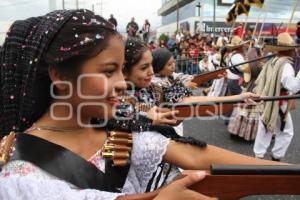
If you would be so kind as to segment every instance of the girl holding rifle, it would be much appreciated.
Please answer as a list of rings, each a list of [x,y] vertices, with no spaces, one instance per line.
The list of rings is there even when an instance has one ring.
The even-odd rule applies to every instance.
[[[114,115],[118,100],[126,88],[122,70],[124,59],[124,50],[123,41],[112,25],[102,18],[87,10],[64,10],[52,12],[46,15],[17,21],[13,24],[7,36],[1,52],[1,76],[0,127],[1,133],[13,132],[3,140],[0,150],[3,167],[0,176],[0,199],[115,199],[125,194],[131,194],[145,191],[145,187],[161,160],[171,163],[184,169],[199,170],[207,170],[212,163],[229,164],[275,164],[269,161],[255,159],[209,145],[203,149],[187,144],[178,143],[153,132],[133,133],[106,131],[105,127],[97,129],[90,124],[91,118],[111,119]],[[204,177],[204,173],[192,172],[185,178],[174,182],[161,191],[156,199],[209,199],[186,188]]]

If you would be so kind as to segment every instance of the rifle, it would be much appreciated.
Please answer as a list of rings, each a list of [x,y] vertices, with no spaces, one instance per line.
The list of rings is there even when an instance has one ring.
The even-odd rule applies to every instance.
[[[245,102],[242,100],[224,100],[222,101],[198,102],[196,103],[188,103],[162,104],[162,106],[170,109],[180,111],[173,116],[173,117],[180,118],[184,119],[188,117],[205,116],[219,116],[227,113],[232,110],[233,107],[237,105],[234,104],[243,103]],[[293,99],[300,99],[300,94],[296,95],[282,96],[275,96],[269,97],[271,96],[265,97],[255,98],[252,100],[256,102],[265,101],[263,102],[270,101],[286,100]]]
[[[268,195],[272,194],[281,195],[287,195],[291,194],[296,195],[300,195],[300,166],[298,165],[256,165],[212,165],[209,174],[201,181],[191,186],[190,189],[205,195],[212,197],[216,197],[221,200],[236,200],[249,195]],[[148,193],[123,196],[118,198],[118,200],[152,200],[159,194],[159,190]]]
[[[238,67],[238,66],[253,62],[255,62],[259,60],[270,58],[275,56],[277,54],[273,54],[266,56],[257,58],[255,59],[250,60],[230,66],[215,70],[215,71],[208,72],[204,73],[194,76],[193,80],[191,81],[197,84],[199,86],[205,82],[218,78],[218,76],[224,74],[227,69],[234,68]]]

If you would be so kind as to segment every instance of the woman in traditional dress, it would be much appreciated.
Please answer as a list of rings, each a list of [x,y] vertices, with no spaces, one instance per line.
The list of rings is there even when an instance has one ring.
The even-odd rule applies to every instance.
[[[126,85],[123,77],[122,68],[124,61],[124,47],[121,38],[112,25],[102,18],[87,10],[64,10],[52,12],[44,16],[17,21],[11,27],[1,52],[1,78],[0,127],[1,133],[15,132],[6,137],[3,141],[4,146],[0,149],[3,167],[0,176],[0,199],[115,199],[125,194],[144,192],[149,181],[158,164],[163,160],[185,169],[208,169],[212,163],[227,164],[273,164],[273,162],[255,159],[209,145],[204,148],[198,148],[194,146],[175,142],[153,132],[133,133],[106,131],[105,127],[96,129],[90,123],[92,118],[111,119],[114,115],[119,96],[124,92]],[[186,188],[204,177],[203,173],[193,173],[183,180],[175,181],[160,192],[157,199],[202,199],[207,198]]]
[[[254,141],[256,135],[258,124],[259,117],[260,113],[255,106],[247,105],[249,106],[239,106],[234,109],[229,121],[228,130],[233,136],[237,136],[247,141]],[[241,71],[243,72],[243,76],[244,80],[243,89],[244,92],[252,92],[255,86],[255,82],[262,68],[262,62],[257,61],[245,65],[241,67]],[[257,58],[261,56],[260,49],[256,48],[250,48],[246,56],[248,60],[252,60]]]

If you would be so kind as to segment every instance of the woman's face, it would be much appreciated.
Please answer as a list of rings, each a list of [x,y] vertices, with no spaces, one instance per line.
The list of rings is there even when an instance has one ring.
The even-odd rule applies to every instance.
[[[81,108],[79,113],[76,114],[86,118],[95,117],[105,119],[109,119],[113,117],[115,111],[115,107],[119,102],[118,98],[126,88],[126,84],[122,73],[122,69],[124,61],[124,46],[122,41],[118,36],[113,36],[109,39],[107,47],[96,56],[86,61],[81,68],[80,74],[77,78],[77,83],[71,98],[73,108]]]
[[[144,52],[139,62],[135,65],[132,68],[128,74],[126,74],[126,81],[130,81],[136,88],[140,88],[139,89],[148,87],[151,83],[151,80],[154,74],[152,64],[152,55],[150,50],[146,50],[148,51]]]
[[[159,73],[161,76],[171,76],[175,71],[175,59],[172,57],[171,57],[163,68]]]

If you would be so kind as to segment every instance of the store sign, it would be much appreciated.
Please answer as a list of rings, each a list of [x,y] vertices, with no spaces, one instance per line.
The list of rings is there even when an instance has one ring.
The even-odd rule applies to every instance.
[[[272,23],[264,23],[264,24],[261,35],[264,36],[276,36],[279,34],[277,33],[285,32],[286,30],[286,24]],[[199,33],[199,31],[203,33],[210,34],[214,33],[213,22],[204,21],[200,27],[200,21],[195,21],[195,31]],[[215,22],[215,32],[217,35],[223,31],[227,34],[230,34],[232,28],[232,24],[227,24],[224,22]],[[297,29],[296,24],[292,24],[290,27],[288,32],[293,36],[295,35],[296,29]],[[250,22],[252,23],[247,23],[247,27],[246,30],[250,30],[249,29],[253,31],[255,28],[256,23]],[[261,29],[262,23],[258,23],[256,30],[256,34],[260,34],[259,33]],[[239,23],[236,23],[236,27],[237,25]]]
[[[213,24],[213,22],[203,22],[201,26],[200,25],[199,21],[196,21],[195,24],[195,30],[203,33],[209,34],[214,33]],[[226,33],[230,33],[231,29],[232,26],[227,24],[223,22],[215,22],[215,31],[217,34],[223,31]]]
[[[221,6],[229,6],[233,4],[234,2],[234,0],[218,0],[218,5]]]

